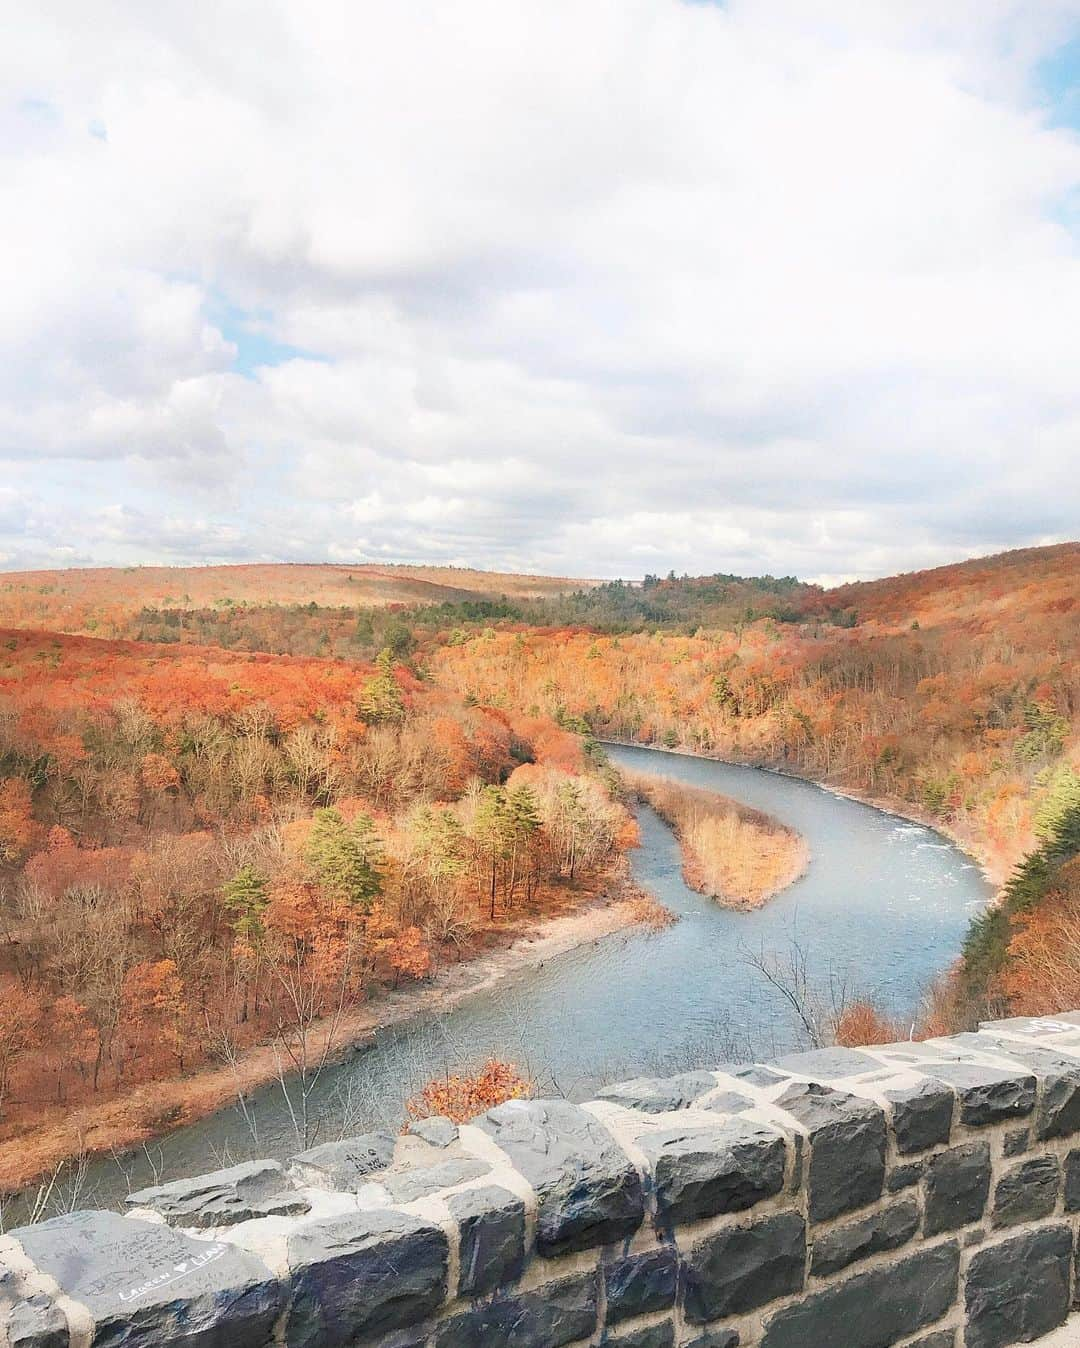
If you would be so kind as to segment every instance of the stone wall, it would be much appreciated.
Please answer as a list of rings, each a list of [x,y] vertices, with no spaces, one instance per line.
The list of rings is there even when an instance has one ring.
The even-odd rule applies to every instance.
[[[544,1348],[601,1343],[624,1348],[917,1348],[991,1348],[1034,1339],[1064,1322],[1080,1286],[1080,1012],[1054,1019],[1002,1021],[951,1039],[789,1056],[775,1063],[624,1083],[581,1107],[562,1101],[513,1101],[462,1127],[429,1119],[399,1137],[374,1135],[316,1147],[287,1163],[256,1162],[133,1194],[127,1215],[82,1211],[0,1236],[0,1294],[9,1348],[167,1348],[325,1348],[372,1343],[394,1348]]]

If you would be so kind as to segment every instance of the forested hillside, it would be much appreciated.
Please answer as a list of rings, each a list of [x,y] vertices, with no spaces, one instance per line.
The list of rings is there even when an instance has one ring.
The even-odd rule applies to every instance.
[[[687,749],[785,769],[901,804],[945,826],[985,858],[999,877],[1034,843],[1037,819],[1076,781],[1080,708],[1080,548],[1071,546],[1017,554],[835,591],[803,595],[804,611],[797,620],[760,619],[708,627],[703,621],[691,637],[660,628],[614,635],[578,630],[489,630],[443,645],[432,659],[439,681],[468,699],[555,717],[598,735]]]
[[[240,655],[209,648],[155,646],[10,630],[0,635],[0,1140],[17,1134],[28,1147],[28,1126],[60,1108],[129,1091],[139,1083],[234,1059],[246,1046],[272,1037],[291,1066],[304,1064],[312,1026],[389,983],[418,978],[483,946],[506,922],[548,911],[587,895],[634,837],[633,821],[574,737],[547,719],[465,704],[382,655],[372,664]]]

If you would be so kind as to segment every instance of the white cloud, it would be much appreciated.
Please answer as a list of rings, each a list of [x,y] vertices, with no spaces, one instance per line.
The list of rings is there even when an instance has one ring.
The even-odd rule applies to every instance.
[[[6,565],[68,557],[104,560],[372,555],[608,575],[665,567],[863,575],[1076,532],[1080,263],[1075,232],[1080,136],[1057,124],[1039,64],[1080,29],[1080,0],[731,0],[725,5],[663,0],[460,0],[451,6],[280,0],[259,12],[229,1],[203,9],[112,0],[97,7],[92,30],[80,5],[46,0],[24,13],[0,56],[0,203],[6,235],[0,258],[0,450],[25,513],[0,500],[0,552]]]

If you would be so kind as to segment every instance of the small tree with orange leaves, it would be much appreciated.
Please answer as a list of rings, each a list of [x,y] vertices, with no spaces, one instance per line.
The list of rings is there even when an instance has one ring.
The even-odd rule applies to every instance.
[[[420,929],[414,925],[405,929],[391,944],[388,954],[388,961],[395,974],[418,980],[429,975],[433,966],[433,957]]]
[[[836,1043],[846,1047],[875,1044],[894,1043],[906,1037],[898,1024],[881,1013],[868,1001],[857,1000],[845,1007],[838,1017],[835,1032]]]
[[[443,1115],[456,1123],[464,1123],[489,1109],[512,1099],[526,1099],[532,1094],[532,1083],[520,1074],[515,1064],[492,1058],[475,1074],[454,1074],[432,1080],[415,1096],[406,1103],[406,1111],[411,1120]]]

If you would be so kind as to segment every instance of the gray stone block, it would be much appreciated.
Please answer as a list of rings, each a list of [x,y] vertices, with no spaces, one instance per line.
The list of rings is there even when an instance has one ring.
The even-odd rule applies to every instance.
[[[601,1089],[596,1098],[647,1113],[659,1113],[685,1109],[717,1086],[713,1073],[702,1071],[693,1071],[666,1078],[638,1078]]]
[[[126,1200],[128,1206],[149,1209],[160,1213],[170,1225],[194,1228],[212,1228],[272,1215],[302,1215],[310,1210],[310,1204],[296,1192],[292,1182],[278,1162],[264,1160],[248,1162],[193,1178],[142,1189],[129,1195]]]
[[[469,1181],[480,1178],[489,1173],[492,1168],[489,1164],[476,1158],[464,1157],[452,1157],[433,1165],[386,1172],[380,1175],[378,1181],[398,1204],[406,1204]]]
[[[918,1183],[924,1172],[924,1162],[918,1161],[894,1167],[888,1174],[886,1182],[886,1188],[891,1194],[911,1187]]]
[[[995,1188],[992,1223],[997,1228],[1045,1218],[1052,1213],[1056,1205],[1061,1176],[1060,1163],[1055,1155],[1033,1157],[1013,1167],[1001,1177]]]
[[[448,1246],[444,1231],[409,1214],[381,1209],[301,1225],[287,1240],[290,1300],[285,1339],[290,1348],[344,1348],[358,1340],[409,1326],[435,1310],[445,1299],[447,1288]]]
[[[956,1338],[956,1331],[951,1329],[937,1332],[922,1338],[909,1345],[909,1348],[955,1348]]]
[[[738,1333],[733,1330],[720,1328],[712,1330],[699,1337],[693,1339],[691,1343],[687,1344],[685,1348],[739,1348],[740,1339]]]
[[[991,1178],[990,1151],[988,1142],[979,1142],[959,1146],[934,1156],[927,1163],[924,1182],[924,1233],[929,1236],[956,1229],[980,1220],[985,1210]]]
[[[919,1208],[915,1200],[907,1199],[844,1226],[833,1229],[814,1239],[810,1272],[816,1276],[827,1276],[871,1255],[898,1248],[912,1238],[919,1226]]]
[[[287,1163],[289,1173],[308,1185],[343,1192],[355,1192],[374,1175],[388,1168],[393,1162],[396,1139],[391,1133],[374,1132],[334,1142],[329,1142],[294,1155]]]
[[[1035,1104],[1036,1082],[1035,1076],[1020,1069],[1013,1071],[980,1064],[954,1062],[923,1065],[923,1070],[955,1088],[960,1100],[960,1122],[975,1127],[1001,1123],[1031,1114]]]
[[[827,1084],[832,1080],[870,1073],[881,1068],[881,1063],[860,1050],[841,1047],[831,1047],[778,1057],[775,1062],[775,1067]]]
[[[545,1285],[533,1292],[482,1302],[467,1312],[439,1322],[431,1339],[432,1348],[498,1348],[502,1345],[511,1345],[515,1348],[559,1348],[592,1335],[597,1326],[597,1276],[592,1273]]]
[[[1045,1061],[1039,1063],[1034,1053],[1023,1056],[1039,1072],[1043,1082],[1036,1122],[1036,1135],[1042,1140],[1071,1136],[1080,1130],[1080,1064],[1057,1058],[1050,1054],[1045,1054]]]
[[[786,1147],[783,1136],[764,1125],[734,1117],[710,1127],[690,1126],[684,1129],[668,1129],[643,1135],[637,1142],[649,1161],[660,1215],[670,1223],[687,1223],[723,1213],[743,1210],[780,1191],[784,1178]]]
[[[16,1302],[11,1308],[7,1320],[7,1338],[0,1340],[10,1348],[69,1348],[69,1335],[67,1318],[51,1297],[43,1294],[36,1294]]]
[[[624,1239],[638,1229],[645,1215],[641,1179],[632,1163],[593,1116],[566,1101],[536,1101],[514,1100],[497,1107],[474,1122],[500,1147],[537,1192],[538,1207],[536,1241],[538,1250],[544,1256],[562,1254]]]
[[[803,1289],[805,1278],[806,1236],[801,1214],[783,1213],[748,1226],[724,1229],[704,1239],[684,1253],[681,1292],[685,1319],[692,1324],[700,1324],[760,1307],[777,1298]]]
[[[1066,1212],[1075,1212],[1080,1211],[1080,1149],[1074,1149],[1069,1151],[1065,1159],[1064,1170],[1064,1208]]]
[[[1003,1155],[1007,1158],[1012,1158],[1025,1153],[1030,1145],[1030,1129],[1018,1129],[1005,1133],[1003,1140]]]
[[[1035,1035],[1039,1036],[1052,1035],[1056,1038],[1057,1031],[1080,1031],[1080,1011],[1057,1012],[1051,1018],[1022,1016],[980,1023],[979,1031],[996,1032],[1008,1030],[1014,1033]]]
[[[926,1080],[916,1086],[885,1092],[892,1109],[892,1124],[898,1152],[903,1155],[909,1155],[949,1141],[955,1101],[954,1092],[941,1082]]]
[[[793,1085],[775,1102],[807,1128],[810,1140],[809,1185],[809,1212],[812,1221],[823,1221],[875,1201],[880,1197],[884,1186],[886,1133],[884,1113],[872,1101],[811,1083]]]
[[[604,1267],[607,1315],[607,1323],[614,1324],[641,1315],[666,1309],[674,1304],[677,1278],[677,1253],[674,1246],[662,1245],[656,1249],[618,1259]]]
[[[824,1348],[842,1344],[844,1348],[886,1348],[940,1319],[957,1300],[960,1250],[952,1241],[888,1265],[843,1280],[766,1317],[761,1348]]]
[[[521,1199],[501,1186],[491,1185],[450,1195],[447,1200],[451,1214],[458,1225],[460,1234],[460,1294],[470,1296],[487,1294],[519,1277],[524,1264],[525,1250],[525,1207]]]
[[[749,1066],[725,1065],[720,1070],[726,1075],[759,1087],[767,1087],[775,1085],[786,1079],[783,1075],[761,1064],[754,1064]]]
[[[986,1051],[1000,1053],[1016,1061],[1018,1065],[1031,1071],[1037,1078],[1041,1087],[1036,1123],[1036,1135],[1042,1140],[1068,1136],[1080,1130],[1080,1062],[1039,1046],[1026,1044],[995,1034],[991,1031],[975,1035],[958,1036],[958,1041],[968,1042]]]
[[[743,1112],[754,1107],[754,1101],[745,1096],[733,1091],[720,1091],[700,1102],[697,1107],[707,1109],[712,1112],[727,1114],[735,1114]]]
[[[93,1321],[93,1348],[154,1348],[264,1348],[280,1308],[281,1288],[260,1259],[223,1242],[196,1240],[165,1226],[105,1212],[77,1212],[11,1232],[35,1267],[54,1278],[64,1293],[87,1306]]]
[[[607,1342],[620,1348],[674,1348],[675,1338],[674,1324],[670,1320],[607,1339]]]
[[[1072,1257],[1072,1235],[1068,1226],[1060,1225],[1021,1235],[978,1251],[973,1257],[967,1273],[965,1288],[967,1322],[965,1348],[997,1348],[1034,1339],[1063,1323],[1069,1311],[1070,1264]]]
[[[409,1122],[408,1130],[409,1134],[420,1138],[436,1148],[445,1149],[458,1139],[460,1129],[450,1119],[442,1116],[434,1116]]]

